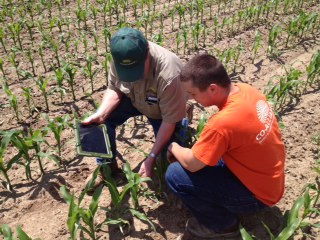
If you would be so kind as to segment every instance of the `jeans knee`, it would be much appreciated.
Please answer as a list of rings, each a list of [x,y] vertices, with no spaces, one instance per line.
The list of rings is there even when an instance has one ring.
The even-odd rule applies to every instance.
[[[165,175],[165,179],[170,188],[173,189],[177,188],[178,182],[182,180],[179,176],[181,176],[181,174],[184,174],[184,171],[182,167],[179,162],[174,162],[169,165]]]

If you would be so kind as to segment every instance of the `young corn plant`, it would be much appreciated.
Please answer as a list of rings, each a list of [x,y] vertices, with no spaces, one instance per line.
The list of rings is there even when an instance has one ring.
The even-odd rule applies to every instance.
[[[253,46],[251,50],[253,52],[252,59],[252,64],[254,64],[254,61],[256,57],[258,51],[261,46],[261,34],[259,30],[256,30],[255,35],[254,42]]]
[[[48,87],[49,79],[45,79],[41,76],[40,75],[37,79],[36,81],[35,79],[36,84],[40,91],[45,101],[46,111],[49,112],[49,106],[48,95],[49,93],[47,87]]]
[[[5,31],[4,27],[0,27],[0,42],[3,48],[5,53],[7,54],[7,51],[4,40],[5,38]]]
[[[67,225],[70,233],[71,240],[79,239],[78,236],[78,232],[80,229],[81,235],[85,233],[93,240],[98,239],[95,233],[99,230],[100,226],[99,224],[95,224],[95,216],[99,207],[99,201],[104,185],[99,186],[95,191],[88,209],[80,206],[82,202],[86,193],[91,189],[97,177],[100,170],[99,166],[94,172],[93,177],[88,183],[85,188],[80,194],[79,198],[77,200],[73,192],[71,195],[64,185],[60,189],[62,196],[69,206]]]
[[[74,102],[75,100],[76,102],[76,99],[74,87],[75,81],[74,83],[75,79],[75,75],[77,71],[77,69],[75,67],[68,63],[66,63],[63,68],[64,68],[67,74],[68,74],[68,78],[66,78],[67,81],[71,89],[72,94]]]
[[[277,112],[281,111],[286,104],[292,103],[293,100],[298,98],[301,94],[301,92],[300,87],[302,83],[300,79],[299,79],[302,74],[302,72],[301,71],[291,67],[288,71],[285,67],[286,74],[287,75],[278,77],[280,78],[276,84],[272,81],[268,82],[268,87],[265,93],[269,102],[273,105],[274,110]]]
[[[16,52],[19,50],[15,48],[12,48],[11,51],[11,55],[10,53],[9,59],[10,63],[11,63],[15,70],[19,81],[21,80],[20,77],[19,68],[16,58]]]
[[[197,51],[199,48],[199,38],[203,29],[203,27],[202,23],[198,20],[197,21],[193,27],[192,28],[192,35],[194,43],[194,47]]]
[[[31,49],[28,49],[27,52],[27,56],[30,62],[32,69],[33,77],[35,77],[37,75],[35,69],[34,63],[34,59],[33,54]]]
[[[45,65],[44,56],[44,43],[43,41],[40,45],[38,50],[39,54],[42,64],[43,67],[45,72],[47,72],[46,63]]]
[[[107,164],[103,164],[102,166],[104,178],[104,181],[108,188],[111,196],[112,202],[112,206],[108,207],[101,207],[101,209],[107,212],[107,219],[101,224],[117,225],[122,233],[125,234],[124,226],[130,227],[130,224],[128,220],[126,220],[124,216],[129,213],[133,216],[143,221],[149,222],[148,223],[155,232],[155,228],[152,222],[148,219],[146,215],[138,210],[139,209],[132,208],[125,206],[124,201],[126,196],[131,192],[131,196],[136,197],[136,203],[134,203],[138,205],[137,194],[141,183],[150,179],[146,178],[141,178],[139,174],[132,172],[128,163],[125,163],[128,165],[125,170],[126,175],[128,179],[128,182],[120,193],[117,187],[115,180],[111,176],[111,170]]]
[[[278,25],[277,24],[273,26],[269,33],[268,44],[267,51],[267,55],[271,57],[277,57],[279,55],[279,51],[276,46],[277,44],[277,39],[279,35],[282,31],[282,28]]]
[[[94,29],[93,34],[95,44],[94,49],[96,52],[97,57],[99,54],[99,50],[98,52],[99,48],[98,46],[99,42],[99,37],[95,30]]]
[[[240,39],[240,41],[238,45],[235,49],[235,53],[233,59],[234,57],[234,66],[233,70],[234,74],[236,72],[236,68],[240,65],[239,62],[240,56],[245,50],[244,46],[243,45],[242,39]]]
[[[46,126],[43,130],[50,131],[54,134],[54,138],[55,138],[57,144],[58,156],[60,164],[62,164],[62,154],[61,156],[62,145],[61,141],[62,137],[62,133],[69,125],[69,119],[70,121],[69,115],[65,115],[62,117],[56,117],[52,119],[47,116],[45,116],[48,122],[47,128]]]
[[[109,28],[107,27],[106,26],[103,30],[104,41],[105,47],[105,51],[107,54],[108,50],[108,45],[111,39],[111,33]]]
[[[94,91],[94,77],[98,74],[99,68],[93,69],[93,65],[94,57],[90,55],[86,57],[86,64],[84,68],[82,68],[82,71],[86,78],[88,77],[90,80],[91,89],[91,93],[95,92]]]
[[[21,133],[21,131],[15,130],[4,131],[0,130],[0,137],[1,141],[0,150],[0,172],[6,180],[2,182],[7,190],[12,191],[12,186],[8,173],[8,171],[12,169],[12,165],[18,162],[21,156],[20,152],[9,160],[5,160],[5,151],[7,150],[8,146],[13,138],[17,135]]]
[[[55,77],[57,84],[56,89],[59,93],[60,98],[60,102],[63,103],[63,97],[66,93],[66,91],[63,85],[64,75],[65,73],[63,68],[56,68],[58,69],[54,69]]]
[[[4,70],[4,66],[3,68],[4,63],[2,58],[0,58],[0,70],[2,74],[4,81],[4,83],[7,83],[7,79],[6,74]]]
[[[316,87],[320,85],[320,50],[318,50],[312,57],[312,58],[309,64],[306,69],[307,74],[307,78],[304,89],[304,93],[306,91],[308,86],[316,88]]]
[[[139,196],[139,194],[141,183],[148,181],[152,181],[151,180],[150,178],[142,178],[139,173],[136,173],[132,171],[129,163],[127,161],[124,165],[123,170],[125,174],[129,184],[130,188],[130,192],[132,199],[134,207],[134,209],[138,209],[140,207],[138,198]]]
[[[23,92],[22,95],[25,97],[28,109],[29,115],[30,116],[32,116],[33,110],[36,110],[36,108],[34,104],[34,101],[32,97],[32,93],[33,89],[30,87],[23,87],[21,88]],[[31,107],[31,102],[33,103],[33,107]]]
[[[57,62],[59,69],[61,66],[59,56],[59,50],[61,43],[60,41],[55,41],[55,40],[51,38],[50,41],[50,46],[53,51],[55,55],[55,58]]]
[[[107,86],[108,84],[107,78],[108,79],[109,66],[112,59],[112,57],[111,53],[106,53],[105,55],[105,59],[102,63],[104,71],[104,73]]]
[[[24,166],[25,170],[26,178],[29,179],[27,180],[32,179],[31,170],[31,165],[30,167],[33,158],[31,154],[30,156],[30,152],[32,149],[32,145],[30,145],[30,142],[26,141],[26,138],[23,131],[21,130],[16,131],[16,132],[10,136],[10,143],[18,150],[18,154],[14,157],[14,162]],[[22,161],[21,159],[22,158],[26,161]]]
[[[49,158],[49,159],[54,161],[55,162],[59,165],[57,158],[53,155],[49,153],[42,151],[42,144],[45,143],[48,147],[50,146],[48,142],[47,142],[45,138],[47,134],[47,130],[45,129],[38,129],[34,131],[30,126],[28,129],[29,132],[28,135],[24,140],[27,146],[31,149],[33,149],[35,153],[34,156],[37,160],[41,173],[44,174],[44,170],[42,162],[42,159]]]
[[[0,236],[3,236],[4,238],[4,240],[13,240],[14,234],[12,230],[7,224],[4,224],[0,226]],[[19,240],[32,240],[32,238],[23,230],[22,230],[21,226],[17,226],[16,229],[16,234]],[[39,240],[38,237],[36,240],[38,239]]]
[[[17,42],[18,40],[19,48],[22,52],[23,50],[21,38],[22,24],[21,22],[16,22],[18,23],[13,23],[8,25],[8,28],[11,34],[11,36],[14,42],[14,45],[17,46]]]
[[[14,111],[15,115],[16,118],[19,123],[20,121],[20,114],[18,106],[18,99],[16,95],[10,90],[8,85],[6,84],[8,83],[4,83],[2,86],[4,91],[7,95],[8,96],[10,105]]]

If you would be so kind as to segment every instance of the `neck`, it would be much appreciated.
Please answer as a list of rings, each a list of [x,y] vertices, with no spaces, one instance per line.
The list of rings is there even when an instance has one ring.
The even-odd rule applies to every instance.
[[[221,93],[221,102],[216,106],[220,109],[221,111],[221,109],[227,101],[229,97],[230,96],[238,92],[239,90],[239,88],[232,83],[231,83],[229,87],[227,88],[223,88],[223,91]]]

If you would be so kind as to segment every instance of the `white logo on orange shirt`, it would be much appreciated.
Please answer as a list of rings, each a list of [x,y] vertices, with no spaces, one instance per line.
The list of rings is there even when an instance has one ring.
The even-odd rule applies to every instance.
[[[265,128],[261,130],[257,136],[256,135],[256,140],[261,144],[266,138],[269,134],[271,130],[272,124],[274,120],[274,117],[273,112],[270,106],[266,101],[260,100],[259,100],[256,105],[257,113],[259,120],[264,124]]]

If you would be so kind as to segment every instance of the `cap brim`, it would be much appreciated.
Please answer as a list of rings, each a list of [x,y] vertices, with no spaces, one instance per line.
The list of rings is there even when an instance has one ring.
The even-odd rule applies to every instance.
[[[116,64],[115,62],[115,67],[120,80],[120,81],[129,82],[133,82],[143,78],[144,72],[144,62],[139,63],[134,65],[136,66],[132,67],[125,66],[127,67],[125,67],[119,64]]]

